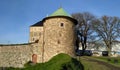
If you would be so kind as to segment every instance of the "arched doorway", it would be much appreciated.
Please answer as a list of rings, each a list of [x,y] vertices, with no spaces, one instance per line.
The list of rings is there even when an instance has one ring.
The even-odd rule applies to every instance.
[[[32,56],[32,61],[33,63],[37,63],[37,56],[38,55],[34,54]]]

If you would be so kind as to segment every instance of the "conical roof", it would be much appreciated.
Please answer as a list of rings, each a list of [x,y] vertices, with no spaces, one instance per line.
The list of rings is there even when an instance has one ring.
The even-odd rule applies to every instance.
[[[62,18],[66,18],[70,20],[71,20],[76,26],[78,22],[76,22],[78,21],[73,18],[72,17],[72,16],[67,13],[63,8],[60,8],[57,10],[49,16],[44,18],[42,21],[43,22],[48,19],[53,18],[59,18],[57,17]]]
[[[50,17],[53,16],[66,16],[71,17],[63,8],[59,8],[59,9],[55,11],[55,12],[50,15]]]

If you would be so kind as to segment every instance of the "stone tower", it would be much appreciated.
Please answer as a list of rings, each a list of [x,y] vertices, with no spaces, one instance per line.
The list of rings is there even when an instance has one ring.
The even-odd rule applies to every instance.
[[[40,40],[41,36],[42,38],[43,30],[43,25],[42,21],[40,21],[30,26],[30,35],[29,42],[31,43],[37,41],[35,40]]]
[[[43,37],[43,46],[42,50],[43,48],[42,58],[43,56],[42,61],[44,62],[48,61],[50,59],[54,56],[60,53],[65,53],[71,56],[74,56],[75,54],[75,43],[76,39],[75,30],[75,26],[77,23],[78,22],[74,19],[68,14],[63,10],[65,9],[60,8],[59,9],[49,16],[45,18],[41,21],[43,21],[43,34],[44,32]]]
[[[31,60],[34,60],[38,62],[42,62],[42,51],[44,51],[42,49],[43,48],[43,24],[42,21],[40,21],[30,26],[30,39],[29,39],[29,43],[34,43],[33,45],[31,45],[32,46],[32,56],[31,56]],[[40,41],[38,43],[34,43],[35,42],[38,40]],[[36,58],[33,57],[34,55],[36,55]],[[35,59],[36,59],[36,60]]]

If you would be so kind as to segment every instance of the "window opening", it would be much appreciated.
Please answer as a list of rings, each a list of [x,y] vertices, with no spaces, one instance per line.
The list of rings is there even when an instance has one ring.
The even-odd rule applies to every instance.
[[[63,23],[60,24],[62,28],[64,25]]]

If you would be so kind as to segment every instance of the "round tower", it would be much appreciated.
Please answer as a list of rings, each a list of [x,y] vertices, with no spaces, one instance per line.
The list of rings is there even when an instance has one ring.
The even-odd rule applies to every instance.
[[[43,62],[45,62],[52,58],[54,56],[60,53],[65,53],[71,56],[74,56],[75,54],[75,43],[76,39],[75,30],[75,26],[77,23],[78,22],[74,19],[61,8],[60,8],[52,14],[50,16],[43,19],[43,25],[44,23],[43,28],[44,32],[43,43]]]

